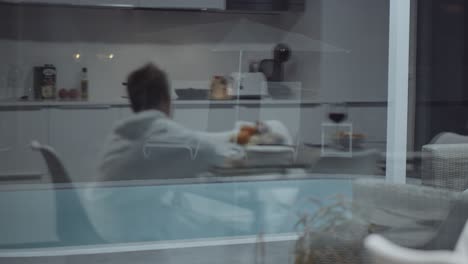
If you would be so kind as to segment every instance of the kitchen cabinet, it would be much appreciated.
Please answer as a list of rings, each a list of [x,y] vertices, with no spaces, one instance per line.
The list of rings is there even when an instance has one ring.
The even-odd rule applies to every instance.
[[[237,121],[236,112],[236,106],[231,106],[224,108],[210,108],[208,115],[207,132],[220,132],[229,131],[234,129],[235,122]]]
[[[93,180],[96,176],[100,153],[104,142],[118,120],[131,116],[132,112],[128,105],[117,105],[112,107],[108,105],[90,105],[84,104],[72,105],[14,106],[0,107],[0,184],[5,182],[1,176],[22,180],[26,176],[36,176],[39,182],[39,175],[47,175],[47,169],[44,161],[40,154],[31,150],[29,145],[32,140],[37,140],[42,143],[50,145],[57,150],[74,181],[86,181]],[[175,121],[190,129],[201,131],[216,132],[228,131],[233,129],[236,121],[279,120],[289,129],[292,136],[303,142],[318,144],[321,142],[321,122],[330,122],[325,112],[325,107],[314,105],[306,105],[298,103],[265,103],[245,102],[240,104],[220,102],[174,102],[173,116]],[[348,108],[348,123],[352,123],[355,132],[365,134],[368,142],[385,142],[386,136],[385,124],[381,126],[382,120],[386,121],[386,107],[374,106],[354,106]],[[48,181],[49,177],[43,177],[42,181]]]
[[[226,0],[140,0],[140,7],[149,8],[159,8],[180,9],[219,9],[224,10],[226,7]]]
[[[33,4],[66,5],[76,5],[91,6],[124,7],[139,7],[139,0],[0,0],[0,2],[14,3],[21,4],[21,3],[28,4]]]
[[[323,122],[329,122],[325,113],[325,107],[321,106],[316,106],[314,107],[301,107],[301,118],[300,123],[301,128],[300,131],[300,141],[304,143],[321,144],[321,126]]]
[[[77,0],[79,1],[78,5],[91,6],[97,6],[116,7],[138,7],[139,5],[139,0]]]
[[[201,131],[208,131],[208,119],[209,108],[189,109],[177,108],[179,109],[174,109],[173,116],[174,120],[177,122],[190,129]]]
[[[18,4],[23,2],[25,0],[0,0],[0,3],[11,3]]]
[[[202,106],[192,106],[176,104],[173,105],[173,119],[180,124],[187,128],[199,131],[218,132],[231,130],[234,128],[234,124],[236,120],[235,110],[235,106],[229,105],[218,107],[210,107],[209,102],[207,104]],[[128,107],[121,107],[119,111],[120,113],[120,119],[128,117],[132,114],[132,110]]]
[[[230,130],[234,129],[234,124],[236,120],[235,115],[235,109],[233,106],[229,106],[217,108],[211,108],[208,106],[206,107],[197,108],[193,108],[177,107],[174,111],[174,120],[179,123],[190,129],[201,131],[214,132],[218,132]]]
[[[79,2],[79,0],[22,0],[21,3],[27,3],[40,4],[44,4],[61,5],[69,5],[78,4]]]
[[[128,106],[129,107],[119,107],[115,109],[119,112],[119,120],[122,119],[129,117],[133,114],[133,113],[132,109]]]
[[[12,182],[19,182],[23,181],[34,182],[38,182],[45,179],[43,177],[47,171],[44,161],[41,155],[30,148],[30,144],[33,139],[46,144],[48,140],[48,114],[47,109],[31,107],[19,109],[14,107],[0,109],[0,183],[5,181]]]
[[[58,153],[61,157],[73,181],[93,181],[97,176],[97,171],[100,153],[105,140],[111,132],[113,125],[120,115],[118,108],[112,108],[106,105],[73,107],[63,106],[50,109],[50,145],[55,148]]]

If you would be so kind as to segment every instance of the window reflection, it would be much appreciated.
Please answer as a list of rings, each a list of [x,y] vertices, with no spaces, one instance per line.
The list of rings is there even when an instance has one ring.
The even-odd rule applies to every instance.
[[[456,0],[394,2],[385,0],[307,1],[302,11],[302,1],[275,7],[232,0],[226,2],[228,10],[222,10],[222,1],[194,9],[195,2],[166,10],[167,4],[120,0],[99,3],[65,0],[61,1],[0,1],[0,56],[0,258],[0,263],[113,262],[185,262],[302,263],[408,263],[410,254],[428,263],[428,255],[445,263],[463,263],[467,215],[466,128],[464,77],[465,2]],[[393,123],[388,121],[395,111],[391,95],[390,61],[395,54],[390,39],[393,17],[403,16],[411,2],[409,94],[408,99],[408,131],[397,131],[408,138],[406,160],[402,159],[399,175],[391,175],[400,153],[394,153]],[[406,184],[392,182],[396,179],[406,179]]]

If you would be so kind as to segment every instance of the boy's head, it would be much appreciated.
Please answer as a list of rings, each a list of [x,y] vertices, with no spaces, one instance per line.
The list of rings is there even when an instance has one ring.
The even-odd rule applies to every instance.
[[[167,114],[170,115],[171,107],[171,99],[168,79],[166,73],[153,64],[150,63],[132,72],[127,79],[127,91],[131,104],[132,110],[136,113],[148,110],[158,110]]]

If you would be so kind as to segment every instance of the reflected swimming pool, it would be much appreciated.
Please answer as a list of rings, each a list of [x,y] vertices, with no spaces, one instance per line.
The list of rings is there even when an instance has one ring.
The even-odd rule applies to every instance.
[[[40,248],[100,244],[114,244],[138,242],[153,242],[234,237],[296,233],[299,216],[304,213],[312,214],[317,208],[309,199],[314,199],[329,202],[331,197],[341,194],[352,199],[352,179],[307,179],[289,180],[229,182],[164,185],[101,187],[86,187],[55,189],[40,188],[36,189],[0,191],[0,209],[2,213],[0,220],[0,249]]]

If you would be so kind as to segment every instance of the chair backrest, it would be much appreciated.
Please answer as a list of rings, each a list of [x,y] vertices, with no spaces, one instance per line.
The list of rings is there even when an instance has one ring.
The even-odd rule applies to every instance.
[[[455,250],[459,255],[461,257],[464,259],[465,263],[468,262],[468,222],[467,222],[457,242],[457,244]]]
[[[440,188],[444,188],[459,191],[465,191],[468,187],[468,143],[464,144],[432,144],[423,146],[422,173],[422,183],[425,185]]]
[[[40,152],[44,158],[46,162],[54,184],[67,184],[66,188],[54,190],[55,201],[56,205],[56,231],[61,243],[65,246],[79,245],[100,244],[104,241],[97,233],[89,219],[89,217],[81,201],[80,195],[74,187],[72,181],[58,155],[52,147],[43,145],[36,141],[31,142],[32,149]]]
[[[36,141],[30,142],[33,150],[39,151],[42,155],[47,165],[53,183],[70,183],[72,182],[59,156],[53,148],[49,146],[43,145]]]
[[[418,250],[401,247],[378,235],[372,235],[366,238],[364,243],[366,252],[370,258],[370,263],[381,264],[460,264],[464,264],[468,262],[468,223],[465,222],[459,232],[452,234],[456,240],[458,240],[455,248],[450,250]]]
[[[423,249],[428,250],[455,250],[457,246],[457,241],[459,246],[461,240],[457,239],[462,232],[468,220],[468,191],[461,195],[459,200],[455,202],[454,206],[451,209],[446,219],[440,226],[435,237],[424,246]],[[464,237],[465,240],[468,240],[468,228],[465,228]],[[468,241],[466,241],[466,246],[468,246]]]
[[[369,263],[374,264],[460,264],[465,263],[455,252],[445,251],[435,251],[415,250],[399,246],[391,242],[379,235],[374,234],[367,237],[364,243]]]
[[[434,137],[429,144],[459,144],[468,143],[468,136],[465,136],[449,132],[443,132]]]

